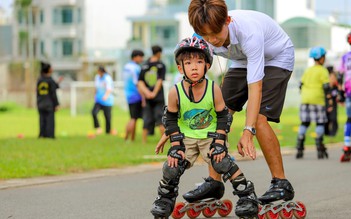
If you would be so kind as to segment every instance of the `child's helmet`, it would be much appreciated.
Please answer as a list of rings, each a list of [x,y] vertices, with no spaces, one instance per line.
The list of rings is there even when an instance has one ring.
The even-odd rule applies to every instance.
[[[310,57],[317,60],[321,58],[321,57],[326,55],[326,50],[322,47],[315,47],[311,48],[309,56]]]
[[[190,49],[194,50],[198,50],[204,53],[206,57],[206,61],[211,65],[212,65],[213,59],[213,54],[212,50],[205,40],[202,39],[195,36],[191,37],[189,37],[182,40],[178,43],[176,47],[174,52],[175,58],[176,59],[179,54],[185,50]]]
[[[347,41],[351,46],[351,31],[350,33],[348,33],[347,37]]]

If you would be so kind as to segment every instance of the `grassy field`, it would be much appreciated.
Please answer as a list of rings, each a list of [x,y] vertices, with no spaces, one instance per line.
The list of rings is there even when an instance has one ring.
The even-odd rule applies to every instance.
[[[38,115],[36,109],[26,109],[10,103],[0,104],[0,179],[23,178],[50,175],[57,175],[69,173],[80,172],[104,168],[113,168],[152,162],[163,160],[164,156],[154,156],[154,148],[160,136],[157,129],[154,136],[149,136],[147,144],[143,145],[141,141],[142,120],[138,122],[137,138],[135,142],[126,143],[123,139],[125,125],[129,118],[129,113],[116,107],[113,111],[113,128],[117,130],[117,136],[111,136],[101,135],[94,138],[87,137],[94,133],[93,122],[88,109],[85,113],[72,118],[68,109],[59,110],[56,114],[56,140],[42,139],[37,138],[39,128]],[[296,140],[299,122],[298,112],[298,108],[285,108],[279,124],[272,123],[274,129],[281,143],[282,147],[294,147]],[[239,139],[244,122],[244,112],[240,112],[235,115],[229,140],[231,153],[235,153],[236,149],[235,145]],[[337,142],[343,142],[343,126],[345,119],[344,108],[339,107],[339,120],[340,128],[337,136],[332,138],[328,137],[324,138],[326,143]],[[314,127],[312,124],[307,135],[306,145],[314,145]],[[103,127],[104,125],[104,120],[101,113],[99,116]]]

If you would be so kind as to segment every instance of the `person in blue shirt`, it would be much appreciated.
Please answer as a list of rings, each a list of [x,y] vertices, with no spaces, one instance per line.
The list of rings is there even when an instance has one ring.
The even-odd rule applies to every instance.
[[[99,65],[97,73],[98,71],[98,73],[95,77],[95,102],[94,106],[92,110],[92,114],[94,123],[94,127],[96,130],[96,134],[102,134],[102,130],[99,123],[98,118],[97,116],[100,110],[103,110],[105,119],[106,120],[105,125],[105,130],[106,134],[110,134],[111,132],[111,115],[112,107],[114,103],[114,98],[112,93],[113,87],[113,81],[111,76],[106,72],[104,67]]]
[[[137,119],[142,117],[142,97],[139,92],[137,87],[138,79],[140,74],[141,68],[140,64],[144,61],[144,52],[140,50],[133,50],[131,54],[131,60],[125,64],[123,70],[124,86],[124,90],[127,102],[129,107],[130,119],[126,126],[126,131],[125,138],[126,142],[129,138],[131,141],[135,141],[135,136]]]

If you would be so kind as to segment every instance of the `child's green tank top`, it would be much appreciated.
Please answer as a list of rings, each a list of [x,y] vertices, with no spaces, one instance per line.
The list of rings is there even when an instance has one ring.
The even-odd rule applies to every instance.
[[[207,138],[207,132],[216,132],[217,121],[214,103],[214,82],[207,79],[201,83],[206,83],[205,93],[201,99],[197,102],[191,102],[187,95],[181,82],[177,83],[176,86],[178,95],[179,105],[179,111],[180,117],[178,120],[178,124],[181,132],[187,137],[199,139]]]

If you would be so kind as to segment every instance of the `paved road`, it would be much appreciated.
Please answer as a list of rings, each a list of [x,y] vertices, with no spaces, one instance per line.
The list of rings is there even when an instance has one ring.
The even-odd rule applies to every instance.
[[[0,219],[75,219],[79,218],[90,219],[142,219],[152,218],[149,211],[156,194],[157,183],[161,176],[160,164],[154,165],[144,165],[137,168],[131,168],[123,170],[107,170],[86,174],[71,175],[62,177],[54,177],[25,180],[0,181]],[[322,219],[327,218],[337,219],[342,218],[351,218],[351,163],[342,163],[338,162],[340,154],[340,147],[329,148],[330,156],[329,160],[317,160],[315,150],[307,151],[305,159],[296,161],[292,153],[285,152],[284,161],[286,173],[296,191],[295,200],[303,201],[306,205],[308,213],[306,218]],[[270,177],[268,169],[263,158],[259,157],[256,161],[238,160],[238,164],[248,178],[254,181],[257,194],[262,195],[269,186]],[[180,195],[194,187],[195,183],[201,182],[203,177],[207,177],[207,169],[205,165],[200,164],[185,172],[181,180],[180,189]],[[231,194],[232,189],[227,182],[225,198],[230,198],[234,203],[238,199]],[[236,218],[233,213],[228,218]],[[220,218],[216,214],[214,218]]]

